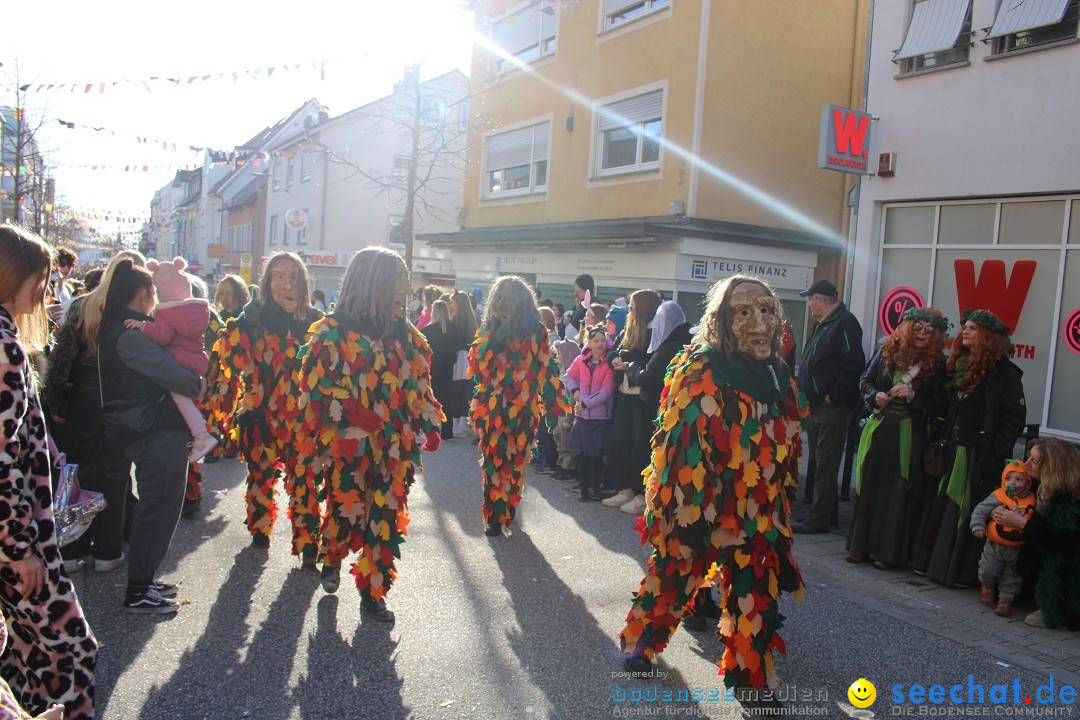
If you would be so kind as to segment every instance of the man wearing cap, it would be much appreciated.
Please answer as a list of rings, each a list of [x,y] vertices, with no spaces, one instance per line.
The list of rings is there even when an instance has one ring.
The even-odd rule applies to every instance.
[[[812,455],[816,494],[811,510],[804,521],[791,524],[795,533],[827,533],[836,507],[837,479],[848,429],[859,402],[858,386],[865,364],[860,323],[838,298],[837,288],[829,280],[819,280],[799,295],[808,298],[808,310],[817,323],[805,347],[797,383],[807,398],[811,410],[807,426]]]

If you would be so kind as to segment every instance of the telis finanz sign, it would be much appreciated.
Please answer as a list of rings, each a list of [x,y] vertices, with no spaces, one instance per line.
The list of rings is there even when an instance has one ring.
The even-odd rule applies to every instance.
[[[819,141],[818,167],[861,175],[871,174],[868,168],[868,160],[870,148],[870,130],[872,118],[869,114],[833,105],[823,105]]]

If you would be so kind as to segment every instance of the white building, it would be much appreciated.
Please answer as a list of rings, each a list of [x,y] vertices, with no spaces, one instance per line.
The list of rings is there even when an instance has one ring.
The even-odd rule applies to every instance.
[[[401,234],[412,143],[415,95],[408,82],[398,85],[393,94],[307,128],[301,135],[287,138],[273,146],[267,200],[267,255],[283,250],[298,252],[305,258],[315,288],[329,293],[339,288],[344,269],[355,252],[370,245],[387,246],[405,255]],[[421,117],[418,178],[414,233],[446,232],[458,228],[464,176],[463,148],[467,117],[468,78],[456,70],[420,83]],[[448,250],[436,250],[421,240],[414,243],[412,268],[415,285],[425,282],[453,283],[453,269]]]
[[[1080,280],[1080,104],[1080,0],[889,0],[874,2],[868,65],[867,111],[875,117],[870,158],[876,162],[880,153],[895,153],[895,176],[863,179],[859,188],[855,250],[848,268],[851,309],[863,319],[869,340],[882,335],[899,310],[919,301],[940,308],[956,325],[964,308],[988,307],[1013,328],[1017,363],[1023,372],[1029,423],[1039,423],[1045,433],[1080,439]]]

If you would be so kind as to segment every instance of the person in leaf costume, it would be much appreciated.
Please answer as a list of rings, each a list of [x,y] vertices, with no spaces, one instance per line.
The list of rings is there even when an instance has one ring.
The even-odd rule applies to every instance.
[[[274,254],[264,267],[259,286],[259,298],[249,302],[238,317],[228,322],[214,349],[221,362],[212,387],[208,388],[207,405],[219,427],[230,420],[239,426],[239,447],[248,466],[247,525],[256,546],[267,547],[277,512],[273,489],[283,473],[290,498],[289,511],[293,534],[293,553],[302,556],[306,564],[315,564],[318,506],[313,488],[293,471],[296,459],[292,450],[301,419],[294,379],[299,349],[307,342],[311,325],[323,315],[308,305],[310,294],[306,268],[297,254],[287,252]],[[233,418],[239,392],[243,392],[237,415]]]
[[[472,422],[478,434],[484,494],[482,511],[488,536],[496,536],[509,529],[521,499],[526,467],[531,459],[543,405],[559,416],[570,409],[563,393],[558,362],[549,345],[547,333],[540,322],[534,292],[520,276],[507,275],[497,279],[490,290],[483,323],[469,351],[468,375],[474,380],[474,393],[470,409]]]
[[[397,573],[395,566],[408,526],[407,498],[416,471],[421,468],[420,433],[426,435],[425,451],[438,449],[443,413],[431,390],[430,349],[423,335],[405,318],[409,289],[407,268],[399,255],[384,248],[368,247],[355,254],[346,271],[336,310],[312,326],[311,342],[302,350],[299,383],[303,425],[295,445],[308,477],[321,473],[327,480],[324,517],[320,528],[323,590],[334,593],[338,586],[341,561],[352,551],[360,554],[351,569],[362,598],[361,611],[379,621],[394,620],[384,600]]]
[[[722,589],[722,616],[717,634],[726,647],[719,665],[726,687],[745,689],[777,686],[772,650],[787,651],[778,631],[784,621],[777,604],[780,591],[794,592],[799,599],[805,589],[793,555],[789,515],[798,480],[802,424],[807,414],[805,402],[780,357],[781,307],[772,289],[753,276],[737,275],[719,282],[710,291],[699,337],[672,360],[661,399],[650,467],[645,471],[646,509],[638,524],[642,539],[654,545],[646,573],[620,636],[625,662],[631,670],[647,670],[693,604],[697,589],[716,576]]]

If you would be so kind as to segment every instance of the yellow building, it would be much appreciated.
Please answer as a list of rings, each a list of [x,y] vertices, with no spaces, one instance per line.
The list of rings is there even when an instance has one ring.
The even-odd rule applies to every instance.
[[[837,278],[847,225],[847,175],[816,168],[821,105],[861,106],[867,0],[547,0],[477,0],[470,112],[474,126],[468,152],[461,231],[424,236],[425,241],[451,249],[459,287],[486,287],[496,274],[514,272],[531,280],[545,297],[568,303],[574,277],[587,272],[596,279],[600,298],[608,301],[642,287],[658,289],[698,318],[704,291],[718,279],[742,270],[765,277],[780,291],[800,337],[806,310],[797,294],[817,276]]]

